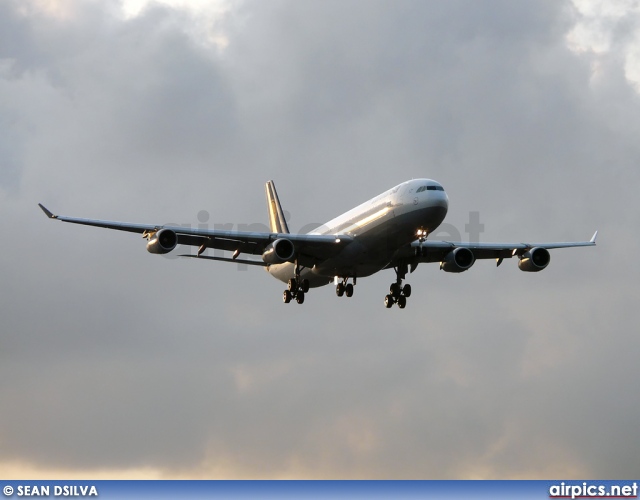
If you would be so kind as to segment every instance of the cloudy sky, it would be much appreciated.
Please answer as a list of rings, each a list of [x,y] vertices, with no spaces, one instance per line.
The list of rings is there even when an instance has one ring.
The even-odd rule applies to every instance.
[[[640,373],[638,227],[640,216],[640,6],[638,1],[478,1],[286,0],[221,2],[81,0],[0,0],[0,405],[0,477],[11,478],[632,478],[640,469]],[[471,211],[480,213],[483,241],[581,241],[600,230],[597,248],[554,251],[549,269],[537,274],[519,272],[514,261],[477,263],[471,271],[454,276],[424,264],[407,280],[415,290],[405,311],[382,306],[393,271],[360,280],[353,299],[337,299],[333,287],[312,290],[303,306],[281,304],[282,285],[259,269],[149,255],[140,236],[47,221],[37,203],[64,215],[155,223],[251,225],[267,223],[263,182],[274,179],[293,230],[325,221],[400,182],[418,176],[442,181],[451,199],[446,229],[464,238]]]

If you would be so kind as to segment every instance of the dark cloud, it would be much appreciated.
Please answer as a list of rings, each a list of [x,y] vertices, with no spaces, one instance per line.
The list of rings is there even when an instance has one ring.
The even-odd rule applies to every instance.
[[[634,190],[638,183],[638,99],[617,57],[598,56],[599,74],[592,76],[593,55],[570,52],[565,38],[577,15],[562,2],[246,2],[235,6],[216,26],[229,40],[223,51],[193,38],[193,18],[181,11],[153,5],[126,21],[113,2],[74,3],[73,16],[58,18],[31,10],[26,16],[17,1],[0,4],[0,228],[6,242],[0,256],[0,323],[0,462],[69,470],[71,475],[94,470],[153,469],[168,477],[401,477],[405,478],[540,477],[630,477],[639,469],[633,439],[640,409],[633,397],[638,376],[635,295],[639,276],[631,253],[639,243],[635,228],[640,210]],[[209,225],[267,223],[262,182],[274,178],[294,229],[324,221],[405,179],[424,176],[442,180],[452,201],[448,221],[464,237],[470,211],[480,211],[484,240],[580,240],[601,229],[598,248],[555,251],[549,270],[532,276],[520,272],[513,263],[482,262],[458,277],[423,264],[410,279],[415,291],[406,310],[386,311],[381,303],[393,273],[360,280],[354,298],[338,300],[330,287],[312,291],[303,307],[280,304],[281,286],[260,269],[147,255],[139,237],[47,221],[35,204],[40,201],[65,214],[99,218]]]

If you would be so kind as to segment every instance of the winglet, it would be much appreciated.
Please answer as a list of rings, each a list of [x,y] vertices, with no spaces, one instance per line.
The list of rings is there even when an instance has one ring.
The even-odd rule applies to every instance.
[[[595,243],[596,241],[597,236],[598,232],[597,230],[596,230],[593,236],[590,241],[591,243]]]
[[[50,218],[54,219],[58,217],[51,212],[45,207],[41,204],[39,203],[38,205],[47,216],[49,218]]]

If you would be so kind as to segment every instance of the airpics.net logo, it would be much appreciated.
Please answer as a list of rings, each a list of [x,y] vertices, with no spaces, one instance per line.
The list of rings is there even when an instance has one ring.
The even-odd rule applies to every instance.
[[[3,493],[5,497],[10,497],[14,496],[21,497],[95,497],[99,496],[96,486],[90,485],[19,485],[15,487],[6,484],[3,488]]]
[[[636,482],[628,484],[612,484],[608,485],[598,484],[590,484],[586,482],[579,484],[568,484],[562,482],[558,485],[552,485],[549,490],[549,498],[583,499],[590,498],[638,498],[638,487]]]

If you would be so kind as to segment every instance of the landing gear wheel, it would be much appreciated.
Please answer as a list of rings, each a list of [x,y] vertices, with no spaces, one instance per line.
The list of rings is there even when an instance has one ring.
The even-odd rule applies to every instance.
[[[310,283],[308,279],[301,279],[301,268],[296,259],[295,263],[294,276],[287,281],[287,290],[284,291],[283,296],[283,303],[290,303],[294,298],[298,304],[302,304],[304,302],[305,294],[309,291]]]
[[[344,295],[345,291],[345,285],[342,283],[338,283],[340,284],[336,285],[336,294],[338,297],[342,297]]]
[[[395,302],[395,301],[392,295],[388,294],[390,295],[386,295],[385,298],[384,303],[386,308],[391,308]]]
[[[406,301],[406,296],[402,295],[398,297],[397,302],[398,306],[400,309],[404,309],[406,307],[407,299]]]
[[[354,292],[354,289],[353,284],[350,283],[345,286],[345,293],[347,297],[352,297]]]
[[[411,296],[411,285],[407,284],[403,286],[402,283],[406,276],[407,272],[409,272],[409,266],[406,264],[402,264],[393,268],[396,274],[396,281],[390,285],[389,293],[385,298],[385,305],[388,309],[395,303],[397,303],[400,309],[405,309],[407,302],[407,298]]]

